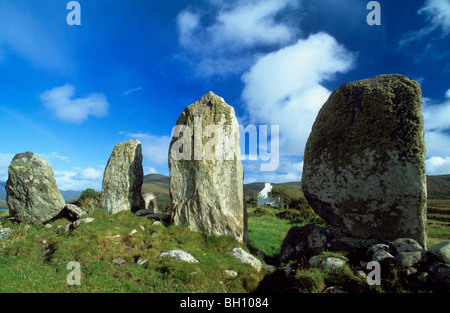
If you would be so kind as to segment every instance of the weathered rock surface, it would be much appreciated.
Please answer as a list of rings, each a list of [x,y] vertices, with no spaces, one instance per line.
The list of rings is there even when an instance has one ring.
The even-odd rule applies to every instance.
[[[373,78],[344,84],[331,95],[318,114],[305,148],[302,187],[304,194],[314,211],[334,227],[349,233],[356,237],[390,239],[405,237],[416,239],[425,249],[426,241],[426,199],[425,150],[423,120],[421,112],[421,90],[418,83],[400,75],[382,75]]]
[[[191,263],[198,263],[199,261],[189,253],[184,251],[180,249],[174,249],[160,254],[160,257],[165,258],[169,257],[174,259],[178,261],[186,262]]]
[[[313,224],[309,224],[301,227],[292,227],[288,232],[282,244],[280,258],[282,262],[286,262],[290,260],[296,260],[304,257],[309,258],[318,254],[323,251],[348,251],[354,253],[365,253],[368,248],[373,245],[379,243],[376,239],[359,239],[348,237],[334,229],[321,227]]]
[[[159,213],[156,197],[155,197],[154,193],[150,192],[144,194],[143,197],[145,205],[144,206],[145,209],[150,210],[154,213]]]
[[[137,140],[132,140],[124,143],[117,144],[114,148],[107,165],[104,173],[102,191],[100,206],[109,212],[115,214],[127,210],[134,212],[144,208],[144,201],[141,195],[141,190],[143,182],[143,171],[142,160],[143,160],[141,143]]]
[[[171,212],[171,219],[176,224],[186,224],[189,229],[215,235],[223,235],[232,237],[240,241],[248,241],[246,208],[244,203],[243,182],[243,168],[240,160],[239,133],[238,123],[233,109],[220,97],[210,91],[198,101],[186,108],[181,114],[177,121],[169,152]]]
[[[440,261],[446,263],[450,264],[450,241],[446,241],[434,245],[427,251],[430,253]]]
[[[17,154],[13,159],[8,169],[8,180],[6,184],[7,201],[10,215],[14,217],[16,221],[26,223],[30,225],[38,225],[50,220],[57,215],[64,208],[65,204],[64,199],[56,185],[53,171],[47,161],[30,152],[25,153]]]
[[[262,264],[260,260],[259,260],[255,257],[241,248],[239,247],[235,247],[228,253],[232,256],[236,258],[240,261],[245,264],[247,264],[253,267],[259,272],[262,268]]]

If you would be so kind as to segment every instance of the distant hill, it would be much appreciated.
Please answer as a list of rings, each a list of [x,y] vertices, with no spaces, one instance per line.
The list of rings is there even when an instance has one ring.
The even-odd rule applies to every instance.
[[[437,175],[435,176],[427,176],[427,190],[428,198],[431,199],[450,199],[450,175]]]
[[[68,202],[70,200],[76,199],[81,195],[81,191],[67,190],[68,191],[62,190],[60,190],[61,193],[65,201]]]
[[[166,202],[170,202],[169,189],[169,177],[164,175],[158,174],[150,174],[144,176],[144,182],[142,188],[142,194],[149,192],[153,192],[155,195],[158,203]]]
[[[144,176],[144,183],[142,187],[142,193],[150,192],[154,193],[158,202],[170,202],[169,189],[169,177],[161,174],[151,174]],[[437,175],[435,176],[427,176],[428,199],[450,199],[450,175]],[[244,184],[244,193],[246,197],[250,190],[260,191],[264,188],[265,182],[256,182],[252,183]],[[66,201],[78,198],[82,191],[60,191]],[[5,182],[0,182],[0,200],[6,200]],[[286,185],[295,187],[301,189],[301,182],[287,182],[278,184],[275,183],[271,185]]]

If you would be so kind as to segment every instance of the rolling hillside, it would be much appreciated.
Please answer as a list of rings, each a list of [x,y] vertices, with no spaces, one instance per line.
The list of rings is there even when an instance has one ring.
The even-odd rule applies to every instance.
[[[170,202],[169,191],[169,177],[161,174],[150,174],[145,176],[144,177],[144,183],[142,189],[142,193],[153,192],[157,198],[158,203],[161,202]],[[427,176],[428,199],[450,199],[450,175],[439,175],[435,176]],[[247,197],[249,191],[252,190],[261,191],[264,187],[265,182],[256,182],[254,183],[244,184],[244,193]],[[81,191],[61,191],[62,194],[66,201],[77,198],[80,195]],[[0,200],[6,200],[5,182],[0,182]],[[300,189],[302,184],[299,182],[286,182],[288,183],[273,184],[274,186],[279,185],[284,185],[293,186]]]

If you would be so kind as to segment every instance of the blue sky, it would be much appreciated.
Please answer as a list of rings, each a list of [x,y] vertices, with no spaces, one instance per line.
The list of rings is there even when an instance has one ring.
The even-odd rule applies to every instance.
[[[423,92],[428,174],[449,174],[450,167],[450,0],[404,1],[378,1],[381,8],[381,25],[368,26],[366,18],[369,13],[366,0],[246,0],[226,1],[80,0],[81,25],[68,25],[66,18],[71,11],[66,8],[68,0],[0,0],[0,113],[0,181],[7,180],[7,168],[15,153],[31,151],[45,158],[52,165],[59,188],[81,190],[90,187],[100,190],[103,172],[115,144],[137,138],[142,142],[145,174],[154,173],[168,174],[167,156],[172,128],[183,109],[211,90],[235,108],[240,125],[279,125],[279,163],[275,171],[261,171],[261,163],[267,162],[257,155],[255,160],[244,159],[245,182],[264,181],[279,182],[300,180],[304,146],[317,112],[333,90],[343,83],[383,74],[400,73],[418,81]]]

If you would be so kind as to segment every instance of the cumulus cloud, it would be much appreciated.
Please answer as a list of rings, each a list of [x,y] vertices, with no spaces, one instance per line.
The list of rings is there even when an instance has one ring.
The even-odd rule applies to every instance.
[[[212,1],[213,10],[205,12],[188,9],[179,13],[177,17],[177,24],[180,44],[190,55],[184,59],[194,61],[194,66],[200,75],[207,76],[218,74],[224,75],[241,71],[253,61],[254,48],[279,47],[289,43],[294,39],[298,32],[295,28],[290,26],[290,22],[285,20],[281,21],[277,19],[278,14],[286,10],[298,7],[298,2],[291,0],[264,0],[256,1],[242,0],[231,3],[224,1]],[[208,15],[209,12],[218,12],[214,16]]]
[[[77,172],[76,171],[64,170],[56,170],[54,171],[57,187],[61,190],[76,190],[81,191],[90,188],[100,191],[102,188],[103,172],[99,170],[92,168],[87,168]]]
[[[351,69],[356,56],[337,43],[333,37],[325,33],[312,34],[306,39],[300,39],[296,43],[261,57],[251,69],[241,77],[245,85],[242,95],[251,123],[264,123],[280,125],[280,154],[303,156],[305,144],[316,116],[320,108],[327,99],[331,92],[322,85],[324,81],[332,78],[336,73],[345,72]]]
[[[418,44],[416,43],[435,31],[440,31],[441,37],[444,38],[450,33],[450,0],[426,0],[424,4],[417,13],[424,16],[428,23],[423,28],[406,33],[399,42],[399,49],[407,51],[407,47],[412,44]],[[425,52],[434,53],[427,50],[433,50],[434,46],[430,41],[425,47]]]
[[[450,174],[450,156],[446,156],[448,157],[432,157],[426,160],[426,167],[427,175],[435,175]]]
[[[450,0],[427,0],[422,8],[417,12],[420,14],[424,14],[429,22],[426,31],[430,32],[436,29],[441,29],[442,33],[446,36],[450,33]]]
[[[48,109],[59,119],[68,122],[75,123],[79,123],[87,119],[89,116],[102,117],[106,116],[108,112],[109,104],[106,97],[101,93],[92,93],[83,98],[74,98],[75,92],[75,86],[68,84],[60,87],[56,87],[50,90],[43,92],[40,96],[43,105]]]
[[[75,175],[74,174],[73,179],[80,180],[97,181],[102,179],[103,177],[103,172],[97,169],[91,168],[90,167],[85,169],[84,169]]]

